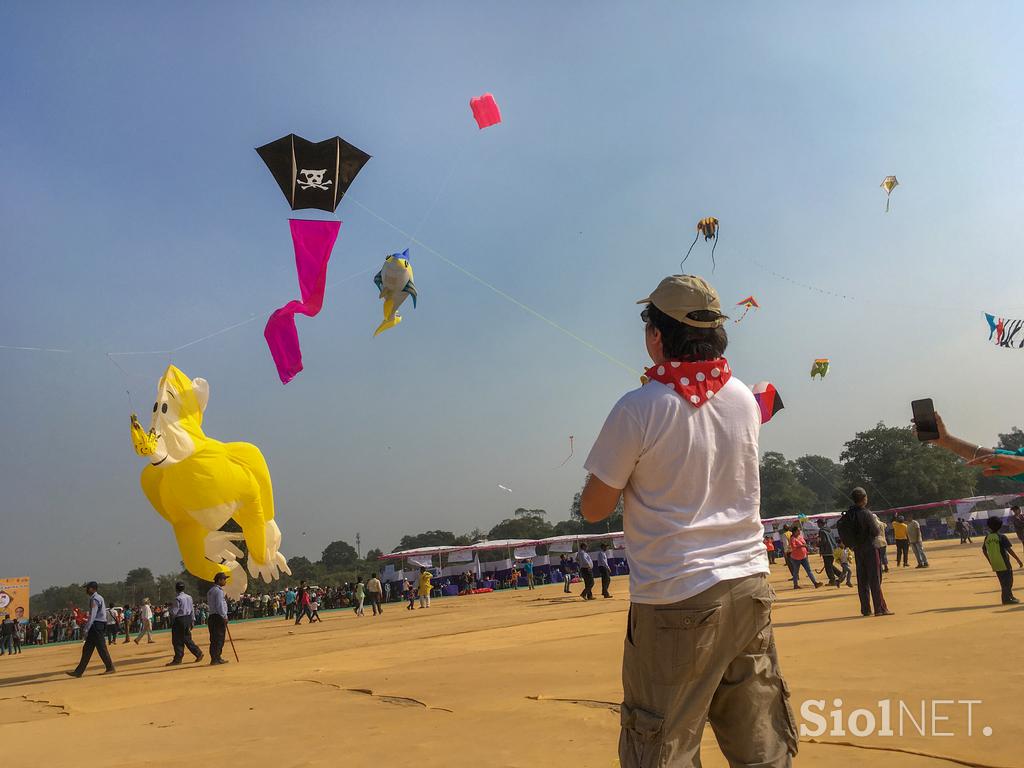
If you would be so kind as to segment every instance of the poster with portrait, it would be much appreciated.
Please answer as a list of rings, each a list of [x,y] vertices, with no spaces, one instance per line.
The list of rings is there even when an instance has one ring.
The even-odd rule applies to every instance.
[[[29,607],[29,577],[0,578],[0,617],[6,614],[12,619],[22,623],[30,618]]]

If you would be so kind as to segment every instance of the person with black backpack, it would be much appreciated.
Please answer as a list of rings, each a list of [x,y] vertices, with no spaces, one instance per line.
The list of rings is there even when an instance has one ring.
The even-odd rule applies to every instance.
[[[872,602],[875,616],[893,615],[886,605],[881,589],[881,564],[878,552],[874,542],[880,530],[871,512],[867,510],[868,496],[864,488],[856,487],[851,493],[852,506],[840,516],[837,527],[839,534],[845,545],[854,549],[858,592],[860,599],[862,616],[872,616]]]

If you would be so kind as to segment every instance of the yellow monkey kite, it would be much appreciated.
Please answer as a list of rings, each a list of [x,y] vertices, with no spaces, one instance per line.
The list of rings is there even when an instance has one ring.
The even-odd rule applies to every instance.
[[[269,469],[259,449],[250,443],[226,443],[207,437],[202,429],[202,420],[209,396],[209,384],[202,378],[191,379],[171,364],[160,380],[149,433],[145,432],[133,413],[130,433],[136,453],[151,460],[141,473],[141,487],[153,507],[173,527],[185,568],[199,578],[210,581],[221,571],[229,575],[225,592],[235,599],[247,590],[247,577],[239,561],[244,552],[232,542],[243,538],[248,549],[248,573],[269,582],[291,572],[280,550],[281,532],[274,520],[273,494]],[[241,534],[220,531],[231,518],[243,529]]]

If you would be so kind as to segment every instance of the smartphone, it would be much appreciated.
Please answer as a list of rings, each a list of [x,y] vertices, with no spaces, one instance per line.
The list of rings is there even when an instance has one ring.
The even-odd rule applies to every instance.
[[[939,438],[938,428],[932,398],[916,400],[911,403],[917,436],[920,441],[933,441]]]

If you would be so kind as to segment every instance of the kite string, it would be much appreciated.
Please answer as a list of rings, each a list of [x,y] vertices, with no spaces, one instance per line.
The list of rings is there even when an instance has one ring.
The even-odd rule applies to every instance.
[[[105,355],[109,361],[119,369],[123,376],[125,381],[125,391],[129,404],[131,412],[136,413],[137,412],[132,399],[130,389],[130,377],[126,370],[114,360],[110,352]]]
[[[260,318],[265,314],[273,311],[278,307],[273,307],[252,314],[248,319],[235,322],[225,327],[170,349],[120,352],[109,352],[105,353],[108,357],[115,356],[131,356],[172,354],[190,347],[252,322]],[[325,289],[348,282],[357,278],[368,274],[373,271],[374,266],[349,275],[336,281],[326,284]]]
[[[570,448],[570,452],[568,456],[556,469],[562,467],[569,461],[573,458],[574,454],[574,436],[569,436]]]
[[[404,236],[424,250],[430,253],[449,266],[459,271],[479,284],[487,288],[534,317],[547,324],[632,374],[639,376],[640,372],[596,346],[567,328],[472,272],[408,233],[359,201],[350,197],[353,203],[384,224]]]
[[[468,141],[463,141],[456,150],[447,172],[443,180],[436,188],[435,195],[426,210],[409,237],[409,241],[405,247],[409,247],[414,241],[416,236],[431,214],[439,201],[442,194],[453,176],[468,145]]]
[[[71,353],[74,351],[68,349],[48,348],[28,346],[0,345],[0,349],[19,351],[33,351],[49,353]]]

